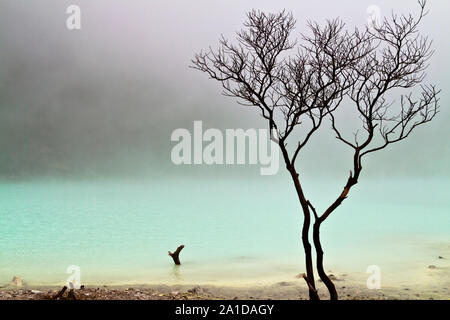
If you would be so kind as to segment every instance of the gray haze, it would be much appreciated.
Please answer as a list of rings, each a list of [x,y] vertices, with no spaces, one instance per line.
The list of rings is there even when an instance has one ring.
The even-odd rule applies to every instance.
[[[178,177],[182,175],[219,173],[229,175],[240,174],[244,168],[175,167],[170,160],[170,133],[177,128],[192,128],[193,120],[203,120],[205,128],[264,128],[265,124],[254,109],[239,107],[233,99],[222,97],[218,84],[211,81],[203,74],[189,68],[190,60],[196,52],[215,44],[221,33],[230,38],[241,27],[247,11],[254,8],[270,11],[291,10],[298,21],[296,32],[304,31],[307,19],[320,21],[339,16],[351,27],[364,25],[367,20],[366,8],[373,4],[380,6],[383,15],[393,10],[403,12],[417,12],[416,1],[390,1],[210,1],[112,1],[46,1],[0,0],[0,176],[4,178],[29,178],[43,176],[84,177],[110,176],[125,177]],[[448,45],[449,1],[429,1],[430,12],[423,24],[422,31],[433,39],[436,53],[432,61],[427,80],[442,88],[441,112],[433,122],[420,128],[408,139],[372,157],[368,162],[366,174],[376,176],[449,176],[449,97],[447,93],[450,49]],[[324,128],[303,157],[305,168],[324,174],[347,174],[350,164],[347,150]],[[82,31],[70,31],[65,28],[66,9],[69,4],[78,4],[82,11]],[[244,170],[256,175],[259,169]]]

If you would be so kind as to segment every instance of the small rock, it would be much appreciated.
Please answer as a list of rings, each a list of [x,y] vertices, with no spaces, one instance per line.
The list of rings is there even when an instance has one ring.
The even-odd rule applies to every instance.
[[[438,268],[434,265],[429,265],[428,268],[431,269],[436,269]]]
[[[188,291],[188,292],[194,294],[201,293],[202,291],[201,287],[199,286],[197,286],[189,290]]]
[[[338,280],[336,276],[332,274],[331,274],[327,276],[331,279],[329,280],[334,280],[334,281]]]
[[[444,257],[440,256],[438,256],[438,259],[444,259]]]
[[[21,277],[19,276],[14,276],[10,284],[12,286],[21,287],[23,286],[23,282]]]
[[[42,292],[38,290],[31,290],[31,293],[35,294],[39,294]]]

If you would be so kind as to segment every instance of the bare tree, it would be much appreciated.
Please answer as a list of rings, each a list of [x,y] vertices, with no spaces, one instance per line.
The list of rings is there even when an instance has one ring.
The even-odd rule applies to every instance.
[[[296,22],[291,13],[268,14],[255,10],[248,13],[245,28],[236,34],[237,43],[232,43],[222,36],[217,49],[210,49],[195,56],[192,67],[206,73],[213,79],[221,83],[224,95],[237,98],[239,104],[258,108],[272,133],[272,139],[278,143],[287,169],[293,181],[303,215],[302,242],[305,253],[306,274],[304,278],[308,285],[310,299],[319,299],[314,279],[311,244],[309,238],[311,223],[311,210],[314,216],[313,238],[317,256],[317,268],[319,276],[329,290],[331,299],[337,299],[337,292],[332,282],[323,270],[323,252],[320,241],[320,225],[341,203],[357,180],[361,170],[361,156],[373,151],[366,149],[373,139],[375,127],[394,121],[388,114],[384,95],[389,89],[407,84],[411,87],[422,80],[425,63],[420,63],[419,51],[425,60],[430,56],[429,48],[422,52],[419,46],[428,46],[428,42],[421,39],[405,41],[403,33],[399,49],[398,68],[389,61],[389,54],[395,54],[392,50],[380,48],[382,42],[392,43],[394,29],[390,29],[387,21],[376,31],[355,29],[351,32],[346,31],[344,23],[338,19],[327,21],[324,27],[312,22],[308,23],[310,35],[300,34],[302,43],[297,46],[297,41],[290,38]],[[351,175],[344,190],[337,200],[320,216],[305,195],[296,165],[300,153],[327,118],[332,118],[332,126],[339,139],[355,149],[354,171]],[[345,139],[337,128],[334,113],[346,97],[352,97],[365,120],[363,127],[369,132],[368,143],[354,144]],[[419,123],[413,121],[420,112],[427,114],[424,123],[432,119],[430,105],[432,98],[436,99],[437,92],[432,88],[424,93],[423,100],[417,104],[409,94],[403,101],[409,103],[409,108],[402,108],[403,112],[397,120],[399,124],[390,131],[382,131],[382,135],[388,139],[388,144],[395,141],[390,138],[398,127],[406,127],[398,140],[405,138]],[[402,17],[401,21],[412,25],[408,34],[415,34],[418,23],[423,15],[423,9],[419,21]],[[381,61],[377,61],[380,49],[383,55]],[[296,141],[292,147],[287,144],[290,140]],[[373,92],[374,88],[379,88],[378,96]],[[292,133],[298,129],[300,136]],[[298,51],[292,55],[295,47]],[[403,60],[408,56],[410,61]],[[416,73],[418,78],[413,80]]]

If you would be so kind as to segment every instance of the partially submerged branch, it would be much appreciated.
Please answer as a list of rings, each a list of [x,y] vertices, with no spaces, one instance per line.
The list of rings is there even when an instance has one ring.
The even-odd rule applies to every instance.
[[[173,260],[176,265],[181,265],[180,258],[179,260],[179,255],[181,251],[184,247],[184,245],[180,245],[175,251],[173,254],[170,250],[168,253],[168,255],[172,257]]]

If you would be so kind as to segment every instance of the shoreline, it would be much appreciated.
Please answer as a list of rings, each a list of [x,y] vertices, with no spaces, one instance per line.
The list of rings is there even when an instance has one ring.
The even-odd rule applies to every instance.
[[[258,285],[236,286],[192,285],[185,284],[181,285],[151,284],[106,286],[102,285],[87,285],[78,290],[74,290],[76,300],[308,300],[308,292],[306,286],[299,282],[281,282],[270,285]],[[398,287],[384,287],[376,290],[372,290],[343,281],[339,281],[336,285],[341,300],[450,300],[450,288],[433,286],[411,287],[404,286]],[[25,285],[21,288],[15,288],[10,286],[0,287],[0,300],[53,300],[63,286],[29,286]],[[327,290],[321,282],[317,284],[320,297],[324,300],[328,299]],[[61,299],[68,300],[68,289]]]
[[[130,281],[104,281],[106,279],[84,278],[81,284],[85,288],[73,291],[77,300],[234,300],[307,300],[309,296],[307,286],[300,274],[294,274],[293,270],[287,271],[283,276],[265,277],[243,277],[243,275],[225,280],[216,280],[212,281],[181,277],[177,272],[177,267],[168,271],[174,273],[176,279],[170,280],[155,277],[155,281],[145,279]],[[450,300],[450,266],[445,258],[440,256],[430,261],[435,264],[383,273],[380,289],[367,289],[367,282],[369,274],[360,272],[344,273],[334,269],[328,271],[329,277],[333,280],[341,300]],[[19,275],[14,277],[11,282],[0,282],[0,300],[46,300],[54,298],[66,283],[61,281],[51,283],[37,282],[40,277],[22,279]],[[316,283],[320,299],[328,300],[328,290],[318,277]],[[65,299],[70,290],[66,290]]]

